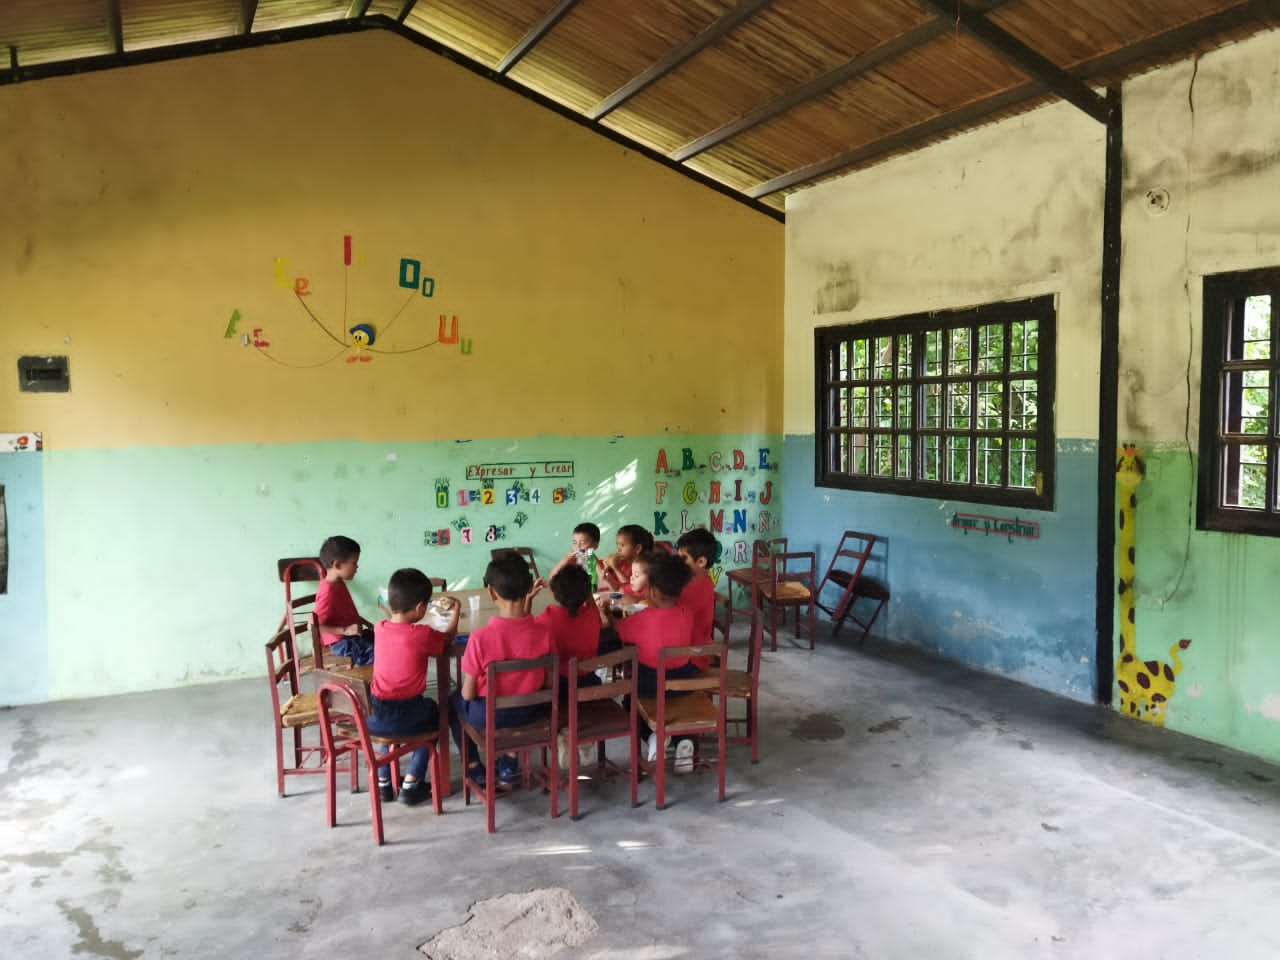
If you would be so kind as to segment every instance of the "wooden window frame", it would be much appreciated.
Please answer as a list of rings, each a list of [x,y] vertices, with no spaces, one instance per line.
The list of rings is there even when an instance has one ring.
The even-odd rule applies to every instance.
[[[815,329],[815,482],[817,486],[1042,510],[1053,510],[1056,449],[1054,430],[1056,367],[1056,302],[1052,295],[956,310],[925,313]],[[874,391],[870,395],[865,423],[851,423],[851,391],[889,388],[891,405],[888,426],[876,422]],[[1016,370],[1012,350],[1012,324],[1035,320],[1038,326],[1037,351],[1017,356],[1035,358],[1035,370]],[[1011,426],[1013,384],[1034,380],[1036,397],[1035,426],[1029,429]],[[1011,485],[1011,458],[1014,439],[1034,442],[1033,486]],[[996,386],[1001,393],[999,428],[980,427],[976,397]],[[996,442],[1000,464],[998,482],[977,482],[980,441]],[[979,328],[1003,325],[998,370],[991,370],[996,354],[979,355]],[[888,450],[891,475],[858,470],[856,462],[863,446],[869,466],[880,448]],[[967,438],[967,451],[956,450],[954,456],[967,458],[967,480],[944,480],[954,445]],[[957,388],[968,391],[968,412],[966,428],[949,424],[955,410],[949,406]],[[926,335],[940,337],[937,373],[927,368]],[[968,371],[953,370],[952,351],[967,330],[969,357],[956,359],[956,364],[968,363]],[[930,452],[936,454],[938,479],[925,477],[927,438],[936,438]],[[854,368],[857,341],[866,341],[867,366],[858,376]],[[873,348],[877,338],[886,338],[893,359],[885,365]],[[936,409],[930,417],[930,400],[937,397]],[[876,376],[877,369],[890,371],[888,376]],[[842,367],[840,345],[846,345]]]
[[[1205,276],[1203,283],[1203,310],[1197,522],[1198,529],[1280,537],[1280,412],[1280,315],[1280,267]],[[1270,396],[1265,433],[1247,433],[1241,428],[1241,410],[1229,408],[1230,397],[1226,385],[1228,376],[1266,370]],[[1267,294],[1271,299],[1272,314],[1268,358],[1229,358],[1232,341],[1243,341],[1245,300]],[[1261,446],[1268,448],[1263,508],[1247,507],[1227,503],[1228,496],[1238,492],[1240,447]]]

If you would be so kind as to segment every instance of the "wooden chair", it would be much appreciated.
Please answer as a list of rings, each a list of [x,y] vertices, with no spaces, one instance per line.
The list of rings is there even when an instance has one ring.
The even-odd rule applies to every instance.
[[[469,805],[473,795],[479,796],[486,807],[488,833],[495,832],[496,759],[499,754],[514,753],[521,759],[523,784],[528,787],[531,779],[530,754],[540,749],[550,773],[538,777],[550,792],[550,817],[558,817],[558,782],[556,736],[559,726],[557,657],[551,655],[534,659],[518,659],[490,662],[486,669],[486,725],[481,731],[463,719],[461,751],[464,805]],[[492,694],[498,687],[497,678],[501,673],[540,670],[545,674],[544,687],[532,693],[501,696]],[[497,709],[548,704],[548,714],[529,724],[518,727],[495,728]],[[471,776],[470,749],[472,745],[483,750],[485,779],[482,785]]]
[[[495,548],[491,549],[491,559],[495,559],[501,554],[505,552],[514,552],[524,557],[536,582],[540,575],[532,548],[526,547],[506,547],[504,548]]]
[[[727,697],[727,644],[720,643],[663,648],[659,652],[658,674],[660,682],[656,698],[636,698],[638,712],[653,730],[659,747],[659,756],[650,762],[637,736],[633,741],[633,761],[654,778],[655,786],[655,807],[660,810],[665,808],[666,759],[661,748],[667,737],[692,736],[696,740],[714,735],[717,739],[718,752],[714,764],[718,773],[719,800],[725,800],[726,705]],[[717,666],[699,675],[687,678],[667,677],[667,662],[694,657],[712,657]],[[713,765],[711,761],[695,751],[694,769],[704,769]],[[684,691],[687,695],[671,698],[670,692]]]
[[[784,537],[768,539],[763,538],[753,541],[750,566],[726,570],[724,575],[726,579],[726,610],[724,616],[724,632],[727,639],[732,623],[734,613],[746,613],[754,615],[754,602],[753,585],[755,580],[767,574],[767,557],[774,552],[786,552],[788,548],[788,540]],[[735,586],[745,590],[752,602],[752,606],[745,608],[735,607],[733,603]]]
[[[654,549],[657,551],[662,551],[669,554],[675,554],[676,550],[674,542],[666,540],[654,540]]]
[[[325,578],[324,567],[318,559],[313,557],[295,558],[280,558],[277,562],[278,576],[284,587],[284,609],[280,626],[292,625],[297,626],[307,623],[314,609],[316,591],[303,595],[295,595],[295,583],[317,583]],[[301,672],[308,672],[314,667],[312,656],[300,655],[299,666]],[[315,646],[319,645],[319,633],[312,633],[310,638]],[[299,650],[297,633],[295,629],[295,651]]]
[[[291,625],[281,625],[266,646],[268,674],[271,691],[273,721],[275,730],[276,768],[279,796],[286,796],[286,776],[322,774],[326,769],[323,743],[310,745],[304,742],[304,729],[319,725],[319,714],[315,693],[301,693],[295,643],[295,631]],[[358,768],[351,763],[352,792],[358,791]],[[291,741],[291,765],[286,765],[286,735]],[[297,629],[304,633],[310,629],[310,624]]]
[[[766,574],[753,580],[753,627],[758,617],[762,619],[767,608],[769,618],[767,628],[771,638],[771,650],[777,650],[778,610],[783,609],[783,622],[785,625],[785,608],[795,608],[795,636],[800,638],[800,609],[808,609],[808,634],[810,650],[815,647],[815,612],[816,558],[813,551],[790,551],[768,554]]]
[[[596,772],[601,776],[622,771],[606,759],[604,743],[610,739],[627,737],[632,750],[637,740],[637,705],[635,693],[636,651],[634,646],[627,646],[620,650],[585,660],[570,659],[568,669],[567,720],[563,732],[567,740],[569,761],[568,786],[571,820],[579,820],[578,803],[580,763],[578,749],[581,744],[597,744]],[[607,669],[613,680],[599,685],[579,686],[581,672],[590,674],[602,668]],[[632,807],[638,806],[638,771],[634,753],[629,768]],[[625,697],[630,708],[624,708],[619,700]]]
[[[726,695],[730,700],[741,699],[744,703],[745,711],[743,717],[731,717],[726,714],[726,726],[732,725],[742,732],[731,735],[726,732],[726,743],[750,745],[751,751],[751,761],[754,765],[759,760],[758,734],[759,675],[763,642],[763,625],[758,622],[752,625],[747,653],[746,669],[742,670],[726,668]]]
[[[876,535],[854,531],[844,531],[827,570],[816,591],[815,604],[830,617],[833,626],[832,637],[836,635],[847,618],[863,629],[858,642],[863,643],[884,606],[890,598],[888,587],[863,573],[877,538]],[[860,619],[854,612],[855,603],[862,598],[875,604],[866,619]],[[822,600],[822,592],[829,584],[839,588],[839,593],[829,607]]]
[[[439,729],[421,735],[388,737],[371,736],[367,724],[369,709],[368,689],[364,682],[335,672],[326,672],[316,694],[321,736],[327,758],[335,759],[346,755],[354,770],[358,770],[359,756],[363,752],[368,769],[370,803],[375,842],[381,846],[384,842],[380,791],[376,788],[378,768],[390,765],[393,782],[399,783],[399,758],[425,746],[430,752],[429,771],[434,812],[438,815],[442,812],[439,740],[442,734]],[[336,827],[336,769],[334,763],[326,763],[327,783],[326,794],[328,827]],[[375,753],[376,745],[388,746],[388,753]],[[442,724],[446,744],[448,734],[442,709]]]

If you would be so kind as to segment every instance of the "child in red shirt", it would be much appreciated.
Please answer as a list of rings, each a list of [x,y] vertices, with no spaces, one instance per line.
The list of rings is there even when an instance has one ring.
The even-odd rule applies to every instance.
[[[696,528],[683,534],[677,541],[677,555],[689,566],[692,575],[689,583],[680,595],[679,603],[689,611],[693,619],[695,643],[704,644],[713,642],[712,627],[714,619],[715,598],[714,585],[708,572],[715,559],[718,545],[713,535],[704,528]],[[708,664],[704,661],[699,664],[700,669],[705,669]]]
[[[666,647],[687,646],[695,642],[693,617],[678,602],[693,573],[680,557],[662,553],[641,555],[636,565],[648,575],[647,608],[617,622],[605,604],[601,606],[602,617],[615,628],[622,642],[634,644],[637,649],[637,695],[646,698],[656,697],[659,685],[658,668],[659,651]],[[692,740],[682,739],[677,746],[675,772],[683,773],[692,768],[694,748]],[[667,677],[693,677],[701,671],[691,660],[675,661],[667,659]],[[656,737],[641,719],[641,737],[647,741],[648,760],[654,760],[657,752]],[[667,697],[681,696],[680,692],[668,692]]]
[[[550,588],[556,602],[534,618],[535,622],[545,625],[549,632],[552,651],[560,657],[559,670],[562,677],[567,677],[570,658],[588,659],[598,655],[601,623],[593,603],[587,573],[580,567],[573,565],[564,567],[551,579]],[[581,684],[599,683],[592,673],[580,678]],[[562,695],[566,688],[562,684]]]
[[[348,536],[335,536],[327,538],[320,549],[319,558],[327,574],[317,588],[314,610],[320,627],[320,634],[325,647],[336,656],[350,657],[354,665],[366,665],[373,662],[373,646],[374,640],[372,624],[359,615],[345,581],[353,579],[357,570],[360,553],[360,545]]]
[[[630,524],[620,527],[615,538],[616,552],[602,561],[604,579],[612,590],[619,591],[637,599],[643,595],[633,593],[630,584],[632,567],[636,557],[653,549],[653,536],[643,527],[637,524]]]
[[[376,643],[371,686],[371,714],[368,725],[371,734],[382,736],[417,734],[437,730],[439,723],[438,706],[433,699],[424,697],[427,670],[432,658],[443,653],[457,630],[459,604],[451,598],[449,620],[443,632],[419,623],[426,615],[432,592],[432,585],[428,577],[417,569],[408,568],[395,571],[388,584],[389,619],[381,621],[375,626]],[[430,798],[430,786],[423,779],[430,756],[429,749],[414,750],[399,793],[399,801],[411,807]],[[379,787],[382,801],[394,799],[394,790],[389,777],[389,768],[379,768]]]
[[[464,718],[474,727],[484,729],[487,694],[508,695],[536,692],[550,679],[538,671],[517,671],[497,675],[498,689],[488,691],[486,672],[489,663],[502,660],[539,658],[552,653],[551,638],[546,626],[535,621],[528,611],[533,587],[532,575],[524,558],[512,551],[504,551],[493,559],[487,567],[484,582],[499,611],[485,626],[471,633],[461,662],[462,687],[451,695],[449,721],[454,740],[462,752],[462,722]],[[503,708],[495,712],[495,725],[501,728],[519,726],[534,722],[545,708],[541,706]],[[497,777],[504,785],[513,782],[520,776],[515,756],[504,755],[495,760]],[[474,764],[467,774],[474,779],[483,780],[482,768]]]

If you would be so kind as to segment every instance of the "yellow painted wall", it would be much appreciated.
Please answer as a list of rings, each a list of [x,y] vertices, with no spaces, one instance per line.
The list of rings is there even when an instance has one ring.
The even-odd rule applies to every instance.
[[[782,226],[391,34],[373,32],[25,84],[0,89],[0,187],[6,210],[0,237],[0,387],[6,422],[44,430],[49,449],[342,439],[401,440],[518,435],[776,431],[781,425]],[[456,316],[473,353],[448,345],[362,363],[333,362],[290,372],[224,334],[236,308],[244,333],[260,327],[273,355],[291,364],[315,364],[339,350],[273,278],[275,257],[287,257],[286,274],[309,279],[308,306],[332,329],[343,329],[344,284],[348,322],[394,323],[377,346],[401,350],[435,338],[440,313]],[[18,354],[64,354],[71,358],[72,393],[57,397],[18,394],[12,378]],[[400,257],[418,258],[437,283],[430,300],[398,287]],[[343,235],[353,236],[355,262],[344,277]]]

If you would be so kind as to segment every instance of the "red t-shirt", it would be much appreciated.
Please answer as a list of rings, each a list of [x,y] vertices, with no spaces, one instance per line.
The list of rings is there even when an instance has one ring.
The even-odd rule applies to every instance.
[[[613,564],[613,569],[617,571],[616,577],[611,573],[606,575],[605,580],[612,589],[630,593],[629,582],[634,562],[630,560],[616,560]]]
[[[694,642],[700,644],[713,642],[712,627],[715,603],[714,586],[709,576],[695,574],[680,595],[678,605],[688,610],[693,620],[693,630]]]
[[[425,690],[426,674],[431,658],[445,651],[449,640],[447,636],[423,624],[398,623],[383,619],[375,625],[375,652],[371,690],[374,696],[386,700],[405,700],[422,695]]]
[[[570,658],[588,659],[597,656],[599,647],[600,622],[598,613],[592,602],[586,602],[574,617],[565,607],[554,604],[535,617],[535,622],[545,625],[549,631],[552,651],[560,657],[559,669],[561,675],[567,677]]]
[[[460,669],[477,680],[477,697],[488,696],[486,670],[490,662],[512,659],[524,659],[541,657],[552,653],[550,634],[544,624],[537,623],[532,616],[517,618],[506,618],[493,616],[487,625],[472,632],[466,646]],[[543,687],[543,672],[534,670],[498,674],[498,688],[494,693],[498,696],[535,692]]]
[[[320,624],[323,642],[327,647],[342,638],[342,630],[348,626],[360,623],[360,617],[345,581],[341,580],[334,581],[322,580],[318,585],[314,607],[314,611]]]
[[[689,611],[679,605],[666,608],[649,607],[617,623],[617,632],[622,642],[636,645],[639,663],[655,669],[658,665],[658,651],[663,647],[687,646],[694,642],[692,637],[693,623]],[[687,658],[666,661],[669,668],[682,666],[688,662]]]

